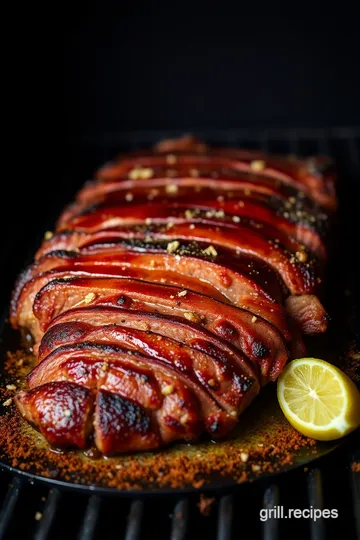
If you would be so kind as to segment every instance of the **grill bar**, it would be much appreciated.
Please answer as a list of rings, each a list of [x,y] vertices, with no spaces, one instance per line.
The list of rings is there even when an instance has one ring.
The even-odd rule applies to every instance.
[[[139,501],[134,501],[131,505],[127,523],[127,528],[125,538],[125,540],[137,540],[140,536],[141,527],[141,523],[143,515],[144,505],[143,501],[137,500]]]
[[[353,508],[355,519],[355,529],[356,539],[360,540],[360,474],[355,472],[352,468],[352,464],[355,462],[360,462],[360,451],[358,451],[351,455],[350,456],[350,483],[352,494],[353,504]]]
[[[50,537],[49,535],[52,524],[54,520],[55,516],[61,496],[61,493],[56,489],[52,489],[49,493],[44,510],[42,519],[39,523],[35,536],[35,540],[45,540]]]
[[[218,517],[218,521],[217,540],[230,540],[231,536],[232,525],[233,517],[233,497],[229,495],[221,498],[219,506]]]
[[[274,508],[279,505],[280,498],[279,493],[279,488],[274,484],[267,488],[264,494],[263,509],[266,509],[268,511]],[[263,522],[263,540],[277,540],[279,537],[279,520],[273,518],[275,517],[271,517]]]
[[[188,507],[189,505],[187,499],[181,499],[175,506],[172,521],[171,537],[169,538],[172,540],[185,540],[188,524],[188,515],[189,511]]]
[[[311,471],[308,476],[308,495],[309,505],[316,509],[323,510],[324,507],[323,496],[322,478],[320,470],[316,468]],[[319,519],[310,521],[310,536],[311,540],[325,540],[325,529],[324,518]]]
[[[101,497],[93,495],[90,498],[86,509],[82,527],[77,540],[92,540],[95,535],[95,531],[97,524],[99,516],[101,504]]]
[[[13,516],[16,505],[19,498],[22,487],[22,483],[19,479],[14,477],[10,486],[9,487],[3,506],[0,515],[0,540],[2,540],[5,538],[5,534],[9,524]]]

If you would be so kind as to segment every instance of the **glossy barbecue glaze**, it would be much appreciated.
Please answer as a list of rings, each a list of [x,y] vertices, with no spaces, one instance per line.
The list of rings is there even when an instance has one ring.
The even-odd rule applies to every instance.
[[[229,433],[265,383],[276,380],[290,355],[305,352],[300,333],[315,334],[327,330],[327,315],[317,296],[326,255],[325,244],[329,218],[336,205],[333,165],[325,158],[297,159],[268,156],[260,152],[212,148],[190,137],[160,142],[151,152],[129,154],[103,167],[77,195],[75,202],[64,210],[54,235],[47,234],[34,263],[19,278],[13,294],[10,316],[12,325],[30,330],[39,363],[28,376],[28,390],[18,393],[15,400],[21,413],[53,446],[85,448],[92,440],[103,454],[154,449],[180,439],[194,441],[204,432],[217,439]]]
[[[104,277],[108,276],[137,279],[167,285],[176,285],[185,290],[190,289],[248,310],[266,319],[288,336],[286,311],[281,305],[272,298],[282,299],[281,289],[271,271],[259,262],[247,257],[240,259],[237,264],[233,264],[234,270],[224,264],[205,260],[198,257],[183,256],[179,258],[166,252],[158,253],[148,253],[123,251],[81,255],[69,252],[53,252],[43,258],[27,270],[19,281],[13,297],[11,316],[13,323],[28,327],[35,336],[37,322],[32,309],[35,297],[42,287],[55,278],[78,277]],[[265,289],[272,290],[273,297],[267,293]]]
[[[119,227],[112,229],[100,230],[92,233],[72,231],[57,234],[40,248],[37,255],[38,258],[54,250],[93,250],[102,246],[106,249],[113,247],[120,241],[143,241],[152,240],[166,242],[170,250],[176,254],[182,243],[196,242],[202,244],[205,254],[213,254],[216,258],[218,248],[224,247],[232,252],[255,257],[266,263],[278,273],[288,290],[293,294],[308,294],[317,290],[317,276],[321,274],[318,261],[308,253],[305,246],[301,246],[294,240],[269,227],[261,229],[254,226],[222,224],[218,221],[210,223],[197,223],[192,229],[188,223],[173,224],[170,228],[166,225],[142,225],[135,227]]]

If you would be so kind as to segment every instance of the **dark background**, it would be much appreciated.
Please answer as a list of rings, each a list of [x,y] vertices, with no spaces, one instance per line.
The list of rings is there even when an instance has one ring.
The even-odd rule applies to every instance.
[[[68,135],[97,138],[109,133],[115,134],[122,130],[151,129],[185,129],[257,127],[326,127],[360,124],[359,31],[358,18],[345,2],[336,4],[336,9],[329,4],[326,10],[301,3],[288,3],[286,11],[279,13],[258,3],[239,3],[236,9],[219,3],[216,8],[196,6],[185,14],[176,3],[154,2],[151,7],[133,2],[122,2],[121,7],[111,13],[106,3],[92,6],[66,26],[64,37],[64,87],[65,91],[64,112]]]
[[[290,2],[278,13],[272,5],[265,8],[260,2],[238,3],[236,8],[223,2],[216,5],[180,2],[76,2],[52,6],[50,12],[40,5],[20,8],[14,5],[15,19],[2,22],[12,30],[5,57],[9,67],[5,74],[5,89],[9,91],[9,99],[2,102],[3,115],[10,111],[10,123],[7,140],[9,150],[5,160],[10,167],[10,174],[2,174],[1,230],[5,231],[2,256],[7,263],[2,284],[6,295],[27,253],[32,254],[41,234],[53,224],[62,207],[96,166],[119,150],[129,131],[190,131],[247,128],[335,128],[341,126],[360,126],[359,20],[349,1],[323,7]]]

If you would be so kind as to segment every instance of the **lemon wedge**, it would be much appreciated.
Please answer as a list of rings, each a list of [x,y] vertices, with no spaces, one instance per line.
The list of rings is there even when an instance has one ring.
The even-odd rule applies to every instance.
[[[301,433],[314,439],[330,441],[343,437],[355,429],[360,425],[360,394],[354,382],[341,370],[325,361],[313,358],[303,358],[291,361],[284,369],[278,380],[277,387],[277,395],[280,406],[285,416],[292,426]]]

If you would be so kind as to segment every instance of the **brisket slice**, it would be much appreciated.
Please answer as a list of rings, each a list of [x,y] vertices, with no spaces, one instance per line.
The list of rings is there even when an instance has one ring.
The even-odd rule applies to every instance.
[[[59,233],[49,240],[44,242],[37,254],[37,259],[54,250],[61,250],[98,249],[100,245],[107,249],[122,240],[165,241],[169,243],[176,242],[169,247],[176,255],[176,247],[181,248],[181,242],[200,242],[216,249],[212,253],[217,254],[217,248],[225,248],[235,253],[240,253],[260,259],[276,271],[282,279],[291,294],[311,294],[316,290],[317,278],[321,273],[318,263],[308,252],[305,248],[297,250],[298,244],[289,238],[286,240],[287,248],[278,241],[280,235],[276,233],[272,238],[265,235],[263,230],[240,225],[232,227],[223,225],[219,223],[211,225],[196,224],[192,230],[188,224],[182,223],[169,227],[165,225],[154,225],[134,227],[120,227],[92,233],[78,232],[69,232]],[[289,251],[292,244],[294,251]]]
[[[188,256],[177,257],[168,253],[128,252],[124,251],[82,255],[68,252],[53,252],[33,264],[19,281],[14,292],[11,305],[11,321],[13,325],[26,327],[36,335],[36,322],[32,311],[33,301],[38,291],[48,282],[55,278],[76,277],[111,277],[138,279],[162,284],[179,286],[184,290],[193,290],[248,310],[270,322],[289,338],[285,309],[265,292],[271,278],[269,271],[256,261],[246,258],[238,264],[235,271],[223,264]]]
[[[91,391],[76,383],[60,381],[62,382],[53,382],[34,388],[28,392],[22,391],[15,396],[15,401],[21,413],[27,421],[36,426],[49,443],[55,447],[73,447],[86,448],[88,437],[92,430],[94,395]]]
[[[336,183],[336,170],[334,161],[330,157],[318,155],[306,158],[298,158],[292,155],[282,156],[270,154],[270,155],[263,151],[223,147],[221,148],[215,148],[203,143],[192,136],[186,135],[175,139],[165,139],[156,144],[153,149],[153,153],[158,154],[167,154],[172,153],[187,154],[191,153],[202,154],[211,154],[234,157],[252,163],[261,160],[274,169],[275,169],[275,177],[278,171],[299,179],[302,182],[307,184],[310,191],[317,193],[317,197],[324,198],[324,205],[328,205],[330,208],[335,209],[337,204],[335,189]],[[132,155],[142,155],[147,153],[136,151]]]
[[[127,204],[112,206],[99,205],[77,215],[62,224],[57,230],[72,230],[88,232],[93,232],[125,225],[130,226],[143,224],[148,221],[155,224],[170,223],[225,223],[241,223],[245,225],[264,228],[268,227],[269,233],[277,234],[291,237],[308,248],[316,255],[323,259],[326,255],[326,250],[321,238],[313,228],[309,217],[308,227],[292,222],[283,215],[279,215],[267,205],[243,200],[223,201],[202,199],[183,204],[178,200],[174,203],[149,203],[137,205]]]
[[[170,366],[177,372],[185,374],[207,391],[220,406],[228,412],[238,414],[243,411],[257,394],[259,390],[259,385],[255,376],[241,370],[236,364],[225,362],[221,359],[216,359],[202,351],[196,350],[171,338],[166,337],[153,333],[117,325],[106,325],[101,327],[79,322],[69,322],[54,326],[49,330],[50,336],[44,336],[39,357],[40,362],[28,377],[29,388],[42,384],[44,375],[48,379],[51,375],[53,352],[57,347],[70,346],[84,342],[118,346],[131,351],[135,351],[150,359],[154,358]],[[67,335],[66,342],[63,335]]]
[[[77,203],[87,205],[96,203],[100,201],[118,202],[124,199],[129,202],[129,198],[134,200],[143,198],[154,202],[160,197],[165,199],[189,196],[188,200],[199,197],[219,196],[228,199],[235,197],[251,197],[257,200],[266,200],[270,198],[277,204],[291,202],[288,198],[292,197],[307,208],[314,207],[314,201],[294,188],[283,184],[271,178],[241,175],[227,174],[219,177],[218,173],[210,172],[200,176],[167,176],[166,174],[146,180],[139,179],[131,180],[125,177],[118,181],[103,183],[96,181],[90,181],[81,189],[76,198]]]
[[[219,336],[225,338],[242,351],[255,365],[259,364],[264,381],[277,377],[288,358],[288,352],[282,335],[270,324],[260,317],[256,317],[248,311],[237,308],[189,290],[186,295],[179,297],[182,289],[132,280],[96,278],[92,279],[79,279],[53,280],[40,290],[35,299],[33,308],[34,314],[39,322],[40,329],[44,332],[56,316],[76,306],[89,304],[114,306],[143,311],[151,311],[169,315],[181,316],[202,326]]]
[[[173,175],[186,176],[186,171],[190,176],[192,171],[197,171],[196,175],[201,176],[198,168],[205,167],[217,171],[220,176],[229,170],[260,177],[269,177],[307,193],[313,199],[321,205],[332,210],[337,207],[334,186],[334,164],[326,158],[311,158],[306,161],[289,159],[270,156],[265,153],[226,149],[222,150],[211,148],[211,155],[201,154],[183,154],[176,156],[176,162],[169,167],[168,156],[154,155],[144,155],[124,158],[120,161],[108,164],[99,170],[97,177],[100,181],[105,182],[116,180],[122,177],[135,176],[137,170],[146,169],[150,178],[159,176],[161,169],[173,171]]]
[[[128,451],[151,450],[160,446],[160,437],[153,424],[151,416],[140,406],[135,402],[112,393],[101,390],[97,392],[96,396],[90,391],[83,387],[68,381],[63,380],[49,383],[36,387],[31,390],[18,393],[15,397],[15,401],[23,417],[40,431],[49,444],[56,448],[73,447],[84,448],[88,445],[90,436],[95,428],[95,441],[97,448],[105,454]],[[95,404],[95,416],[90,412]]]
[[[123,447],[119,441],[108,440],[100,419],[107,411],[99,411],[99,393],[106,392],[136,404],[145,413],[149,429],[158,435],[156,446],[180,439],[195,440],[205,428],[214,437],[223,437],[236,424],[237,412],[233,409],[230,415],[212,398],[208,390],[190,373],[183,373],[168,361],[167,363],[153,357],[150,359],[135,351],[130,351],[114,345],[82,342],[75,345],[61,347],[55,350],[36,367],[33,378],[39,390],[50,381],[66,381],[86,388],[97,394],[95,409],[95,440],[99,449],[104,453],[133,450],[142,432],[139,426],[134,426],[134,444],[127,435]],[[114,417],[113,421],[121,432],[124,419]],[[28,381],[31,386],[31,374]]]
[[[72,329],[69,336],[67,332],[52,332],[53,326],[58,326],[58,330],[63,329],[65,324],[72,322],[78,322],[95,326],[102,327],[110,324],[157,334],[180,342],[198,351],[202,351],[215,359],[231,366],[236,365],[241,372],[247,374],[248,379],[255,379],[259,372],[258,367],[248,360],[239,350],[224,339],[207,330],[201,326],[181,317],[165,315],[147,311],[135,311],[120,307],[86,306],[67,311],[55,318],[50,324],[47,331],[42,339],[39,351],[39,358],[41,359],[54,348],[56,344],[67,343],[69,339],[76,339],[76,332]]]
[[[328,325],[328,317],[326,311],[317,297],[313,295],[303,295],[301,296],[291,296],[286,299],[286,308],[291,317],[295,320],[298,326],[304,334],[313,335],[325,332]]]
[[[24,285],[16,301],[13,299],[12,305],[11,320],[13,327],[20,327],[27,328],[37,342],[41,333],[38,323],[33,311],[33,304],[37,294],[43,287],[52,281],[57,279],[80,278],[98,278],[102,277],[111,278],[144,280],[145,282],[150,281],[156,283],[173,285],[178,287],[182,286],[220,300],[227,301],[217,290],[200,282],[196,279],[187,277],[175,272],[167,271],[153,272],[152,269],[121,268],[112,265],[108,267],[95,265],[82,268],[63,268],[51,270],[40,274],[32,279]],[[264,312],[266,312],[266,306],[264,302]],[[272,316],[269,306],[267,310]],[[244,302],[246,305],[246,297],[244,297]],[[249,297],[249,303],[253,299]]]

